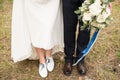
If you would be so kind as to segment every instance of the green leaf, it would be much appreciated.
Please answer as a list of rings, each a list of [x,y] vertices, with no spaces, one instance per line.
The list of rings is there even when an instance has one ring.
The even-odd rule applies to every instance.
[[[80,10],[76,10],[75,12],[74,10],[74,13],[79,14],[82,12]]]
[[[117,55],[120,60],[120,52],[118,52]]]
[[[103,3],[107,4],[114,1],[115,0],[103,0]]]
[[[85,30],[86,27],[85,26],[81,26],[80,29],[81,31]]]
[[[109,16],[106,20],[106,24],[109,25],[110,23],[113,19],[113,18]]]
[[[115,0],[109,0],[109,2],[113,2]]]
[[[90,3],[94,3],[95,0],[90,0]]]
[[[109,0],[103,0],[103,3],[108,4],[109,2]]]
[[[106,20],[106,24],[110,25],[108,24],[110,24],[110,20]]]
[[[82,15],[79,15],[78,18],[79,20],[82,19]]]

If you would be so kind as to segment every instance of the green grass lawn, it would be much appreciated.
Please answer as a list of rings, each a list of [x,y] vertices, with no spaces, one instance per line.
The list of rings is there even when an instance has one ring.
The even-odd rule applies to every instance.
[[[112,15],[114,19],[111,23],[111,25],[102,31],[99,36],[97,41],[88,55],[87,54],[86,61],[87,68],[88,70],[87,75],[82,77],[83,76],[78,75],[76,68],[75,66],[71,76],[70,77],[64,76],[62,71],[64,60],[63,62],[63,58],[62,61],[60,56],[64,57],[63,56],[63,53],[59,53],[54,55],[55,63],[55,69],[53,72],[49,73],[49,76],[45,79],[43,79],[39,76],[38,71],[38,61],[31,61],[27,60],[14,64],[10,56],[11,50],[10,52],[11,47],[11,43],[10,45],[11,39],[11,22],[12,4],[12,0],[0,0],[0,80],[81,80],[81,77],[85,79],[82,80],[119,80],[120,78],[120,37],[120,1],[118,0],[116,0],[113,4],[113,10]]]

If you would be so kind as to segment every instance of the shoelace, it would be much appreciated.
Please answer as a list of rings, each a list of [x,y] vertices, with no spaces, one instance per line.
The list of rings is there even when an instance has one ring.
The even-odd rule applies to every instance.
[[[41,70],[46,66],[44,64],[40,64],[41,68],[40,70]]]
[[[47,59],[47,63],[50,63],[50,59]]]

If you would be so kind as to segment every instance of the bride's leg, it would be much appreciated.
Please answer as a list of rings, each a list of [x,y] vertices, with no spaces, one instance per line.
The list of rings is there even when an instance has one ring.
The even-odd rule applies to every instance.
[[[39,72],[40,76],[44,78],[47,77],[48,74],[46,64],[45,51],[45,50],[40,48],[36,48],[36,49],[39,59],[40,64],[39,65]]]
[[[41,63],[45,63],[46,62],[45,57],[45,50],[40,48],[36,48],[37,53],[39,58],[39,62]]]
[[[52,51],[50,48],[50,50],[46,50],[46,62],[47,68],[49,72],[53,71],[54,67],[54,61],[52,57],[52,53],[51,55]]]
[[[51,48],[50,50],[47,50],[45,51],[46,57],[47,58],[51,57],[53,55],[51,54],[52,52]]]

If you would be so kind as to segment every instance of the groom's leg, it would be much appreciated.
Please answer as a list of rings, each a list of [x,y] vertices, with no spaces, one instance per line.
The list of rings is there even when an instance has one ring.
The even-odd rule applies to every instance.
[[[72,62],[73,58],[73,56],[75,49],[75,35],[77,23],[78,19],[76,14],[74,12],[78,7],[78,5],[77,4],[72,2],[72,0],[63,0],[63,10],[64,24],[64,45],[65,43],[64,51],[66,56],[65,59],[66,62]]]
[[[65,75],[70,75],[72,71],[72,68],[73,56],[75,49],[75,39],[76,33],[75,35],[78,19],[78,18],[76,14],[73,12],[81,5],[82,1],[80,0],[63,0],[63,10],[64,24],[64,40],[65,46],[64,51],[66,55],[65,59],[65,63],[64,66],[63,71]]]
[[[72,71],[73,56],[75,49],[75,37],[76,35],[75,34],[78,20],[77,16],[74,12],[78,7],[78,6],[77,2],[72,2],[75,0],[63,0],[63,10],[64,24],[64,42],[65,46],[64,51],[66,55],[65,59],[65,63],[64,66],[63,71],[65,75],[70,75]]]
[[[77,42],[76,57],[77,61],[82,55],[82,53],[81,53],[87,46],[89,42],[90,38],[90,30],[86,29],[86,30],[81,31],[79,27],[79,32]]]
[[[82,55],[81,52],[86,48],[89,42],[90,38],[90,30],[86,30],[88,29],[82,31],[81,32],[79,27],[79,33],[77,41],[77,48],[76,53],[76,57],[77,61]],[[84,59],[82,59],[77,65],[77,69],[80,75],[85,75],[87,70],[86,67],[85,62],[84,64]],[[80,22],[80,24],[81,24],[81,23]]]

